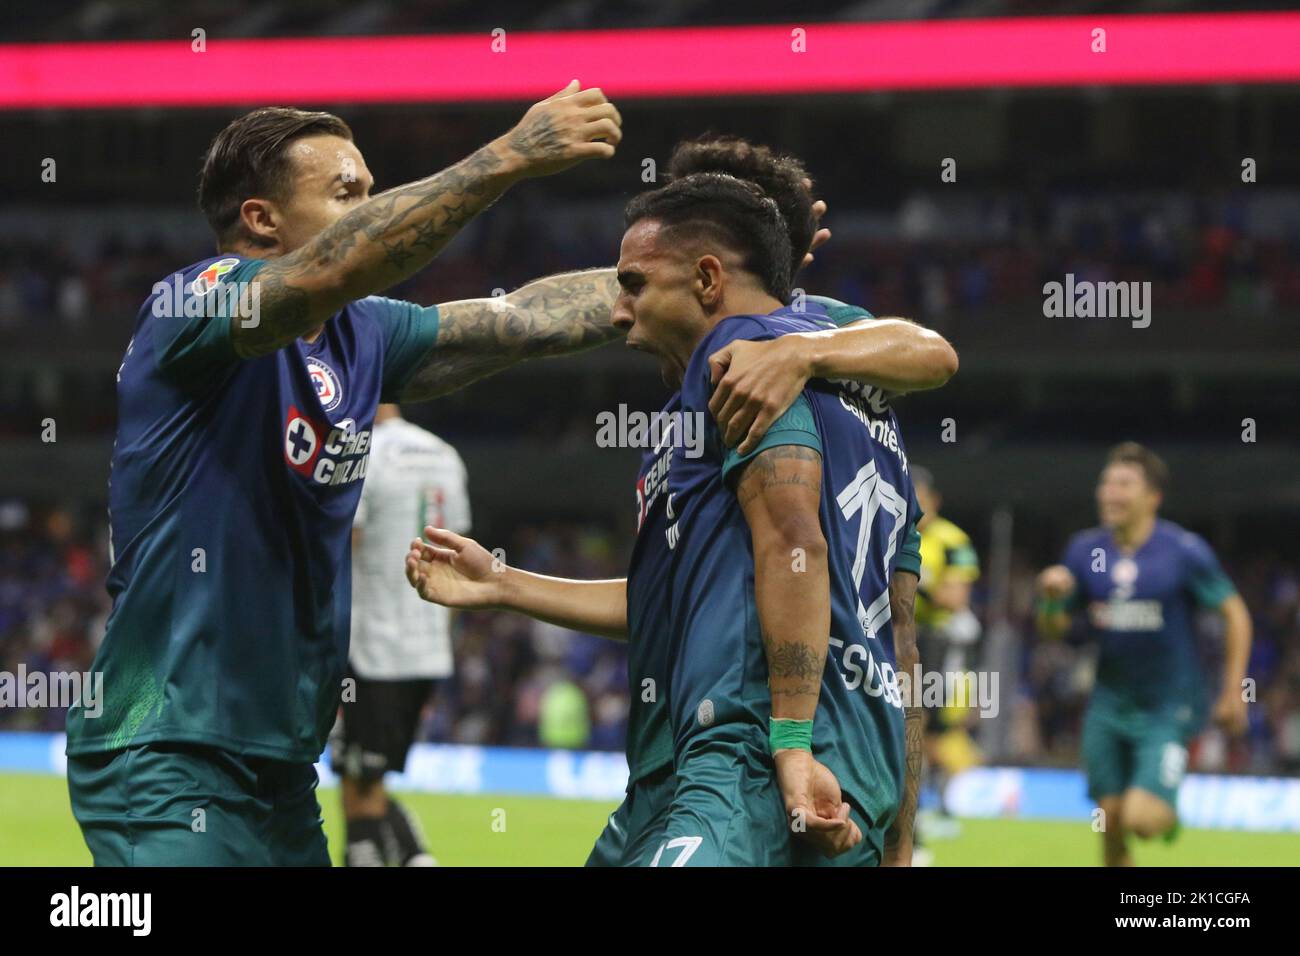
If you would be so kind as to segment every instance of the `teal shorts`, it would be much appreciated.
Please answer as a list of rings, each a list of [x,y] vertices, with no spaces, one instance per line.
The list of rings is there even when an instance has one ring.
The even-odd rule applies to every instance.
[[[67,776],[73,812],[97,866],[330,866],[330,860],[316,793],[318,780],[314,765],[242,756],[210,746],[170,743],[152,743],[109,752],[67,757]]]
[[[1132,787],[1150,792],[1176,809],[1178,790],[1186,771],[1188,757],[1187,742],[1195,734],[1196,724],[1189,716],[1181,718],[1173,711],[1144,711],[1120,705],[1110,699],[1093,697],[1084,720],[1082,739],[1082,754],[1086,772],[1089,798],[1094,801],[1120,795]]]
[[[784,805],[775,781],[771,758],[744,734],[721,728],[691,741],[678,763],[677,785],[661,842],[641,864],[654,867],[741,866],[788,866],[792,864],[791,836],[786,827]]]
[[[851,812],[865,836],[855,849],[830,860],[790,831],[765,735],[756,728],[724,727],[691,741],[678,766],[676,788],[661,841],[638,859],[630,859],[631,865],[696,867],[701,866],[785,867],[790,866],[877,866],[883,833],[873,842],[866,819],[850,800]]]
[[[677,781],[671,763],[632,782],[629,786],[624,800],[609,818],[606,826],[597,840],[586,863],[590,867],[609,867],[635,865],[660,845]]]

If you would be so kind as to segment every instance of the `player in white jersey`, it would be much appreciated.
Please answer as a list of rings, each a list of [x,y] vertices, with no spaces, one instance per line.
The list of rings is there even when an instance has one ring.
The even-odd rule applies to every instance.
[[[348,674],[355,682],[355,695],[344,694],[342,717],[334,739],[333,764],[341,779],[349,866],[434,865],[414,817],[384,790],[383,777],[387,770],[401,771],[435,679],[450,677],[453,667],[449,609],[425,602],[407,583],[400,560],[394,558],[428,524],[467,532],[471,521],[464,465],[453,446],[402,417],[396,404],[381,404],[376,414],[368,472],[354,523],[351,639]]]

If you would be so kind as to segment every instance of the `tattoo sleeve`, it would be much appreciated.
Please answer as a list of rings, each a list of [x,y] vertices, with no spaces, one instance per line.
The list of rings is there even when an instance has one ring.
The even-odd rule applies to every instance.
[[[505,163],[490,147],[483,147],[461,162],[433,176],[389,190],[362,203],[320,233],[305,246],[268,262],[251,281],[259,286],[257,316],[231,316],[232,337],[237,354],[247,358],[278,350],[325,321],[349,301],[382,291],[425,267],[470,219],[492,204],[512,182]]]
[[[618,290],[615,270],[607,268],[549,276],[529,283],[507,295],[486,299],[465,300],[440,305],[438,339],[405,388],[400,400],[414,402],[453,392],[471,382],[530,358],[570,354],[609,342],[623,334],[612,325],[611,314]]]
[[[756,604],[769,672],[772,716],[804,720],[814,718],[827,659],[830,624],[830,601],[827,547],[820,525],[821,455],[808,447],[789,445],[764,450],[744,465],[735,491],[750,528],[754,560]]]
[[[885,854],[908,858],[904,862],[910,863],[914,823],[918,800],[923,757],[924,712],[919,705],[920,688],[912,685],[919,659],[914,611],[917,576],[907,572],[894,572],[890,582],[890,604],[898,672],[904,693],[905,715],[905,766],[903,792],[898,812],[885,837]]]

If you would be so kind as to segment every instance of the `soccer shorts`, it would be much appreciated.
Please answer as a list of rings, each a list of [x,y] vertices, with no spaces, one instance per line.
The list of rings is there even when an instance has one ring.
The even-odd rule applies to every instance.
[[[318,779],[314,765],[242,756],[214,747],[166,742],[140,745],[109,752],[67,757],[67,775],[72,808],[96,866],[330,866],[316,790]]]
[[[590,867],[606,867],[636,865],[649,857],[660,844],[676,787],[676,777],[670,764],[631,783],[624,800],[610,816],[606,826],[597,840],[586,863]]]
[[[403,771],[410,748],[418,731],[420,715],[433,690],[433,680],[429,678],[405,680],[370,680],[349,670],[347,676],[355,681],[355,698],[342,704],[341,720],[331,737],[331,767],[337,774],[366,782],[380,780],[387,771]]]
[[[1188,719],[1179,719],[1172,711],[1145,711],[1118,705],[1114,702],[1094,695],[1084,720],[1082,739],[1082,753],[1086,771],[1089,798],[1096,802],[1106,797],[1117,796],[1134,787],[1149,791],[1176,809],[1178,790],[1186,770],[1188,755],[1186,743],[1195,732],[1195,725]]]
[[[794,861],[791,835],[787,829],[783,802],[777,786],[767,743],[757,728],[734,724],[717,727],[691,741],[678,761],[676,786],[662,838],[637,859],[628,858],[629,864],[659,867],[706,866],[790,866]]]

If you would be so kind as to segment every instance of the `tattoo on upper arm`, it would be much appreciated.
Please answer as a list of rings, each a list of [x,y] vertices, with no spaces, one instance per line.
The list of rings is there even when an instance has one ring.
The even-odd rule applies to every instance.
[[[574,353],[612,341],[622,335],[611,323],[611,310],[619,288],[612,269],[552,276],[532,282],[507,296],[450,303],[439,307],[439,338],[408,383],[401,399],[407,401],[426,399],[452,392],[471,382],[530,358]]]
[[[814,475],[807,466],[793,463],[820,462],[822,457],[815,449],[799,445],[783,445],[766,449],[744,464],[736,489],[737,498],[743,507],[772,488],[782,486],[802,486],[808,488],[814,496],[820,496],[821,484],[820,467]]]
[[[257,323],[249,324],[240,309],[230,317],[232,342],[236,353],[242,358],[250,358],[265,354],[280,348],[285,344],[286,329],[294,330],[295,335],[307,331],[306,326],[310,312],[310,295],[298,284],[305,270],[292,256],[270,261],[259,270],[253,280],[259,283]]]

